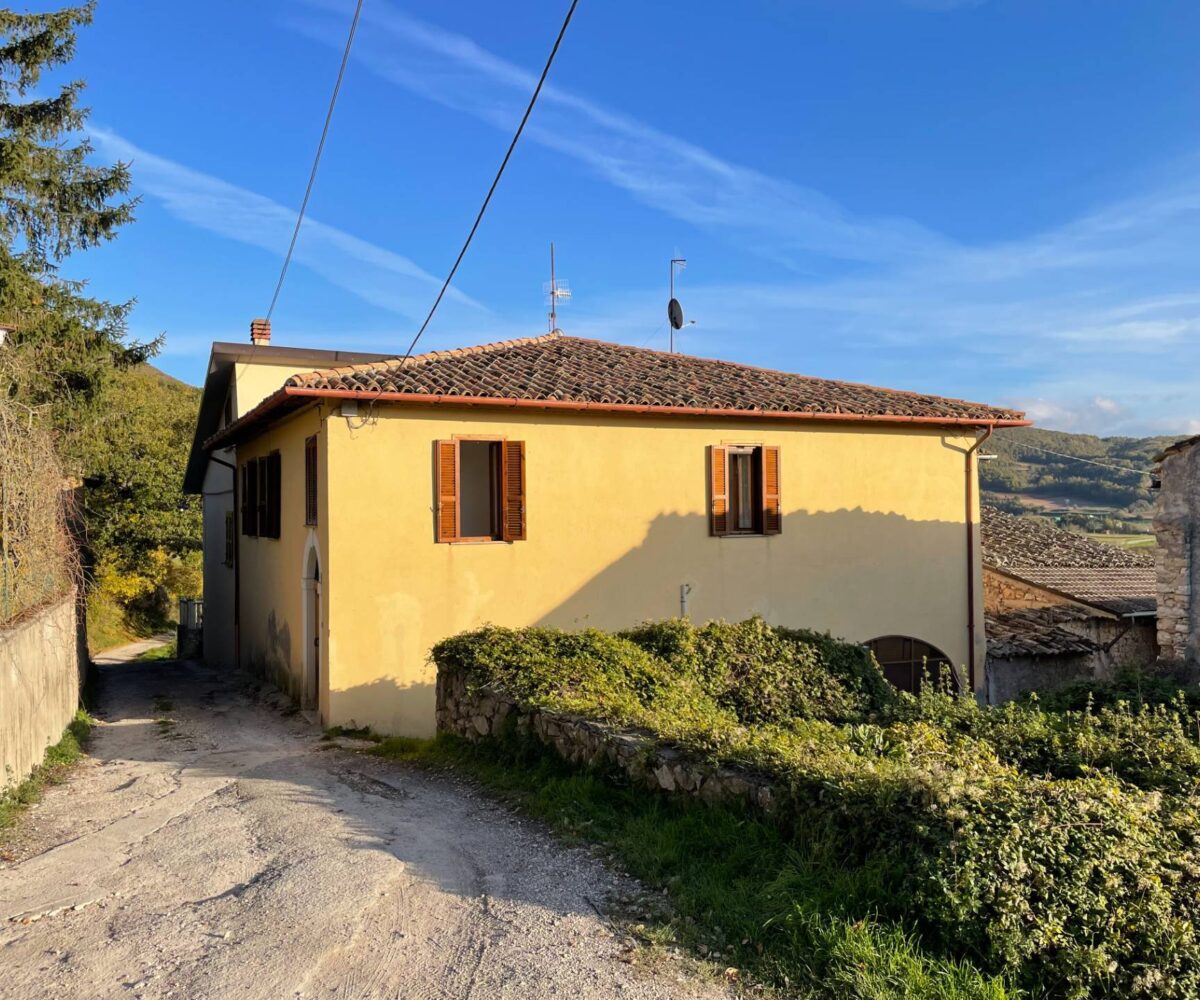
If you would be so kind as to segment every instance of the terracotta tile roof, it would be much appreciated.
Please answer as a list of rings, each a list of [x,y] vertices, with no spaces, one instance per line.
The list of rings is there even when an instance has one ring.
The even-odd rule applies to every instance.
[[[1036,585],[1066,594],[1082,602],[1108,610],[1116,614],[1156,611],[1156,571],[1154,566],[1097,568],[1081,567],[1021,567],[1013,573]]]
[[[981,505],[982,550],[984,562],[997,567],[1089,567],[1093,568],[1154,566],[1153,551],[1125,549],[1093,540],[1084,535],[1060,529],[1043,519],[1014,516],[988,505]]]
[[[1152,611],[1156,608],[1156,574],[1153,551],[1124,549],[1092,540],[1083,535],[1061,529],[1041,519],[1014,516],[987,505],[981,505],[982,558],[984,563],[1010,575],[1117,614]]]
[[[1067,605],[1046,608],[1012,610],[999,614],[986,616],[986,633],[988,637],[988,657],[1000,659],[1079,654],[1089,654],[1102,648],[1099,644],[1071,629],[1072,625],[1078,627],[1089,619],[1087,611]]]
[[[1024,420],[1021,412],[960,400],[786,373],[715,360],[630,347],[558,334],[419,355],[407,360],[352,366],[294,376],[286,384],[292,389],[557,402],[648,407],[853,416],[1017,422]]]

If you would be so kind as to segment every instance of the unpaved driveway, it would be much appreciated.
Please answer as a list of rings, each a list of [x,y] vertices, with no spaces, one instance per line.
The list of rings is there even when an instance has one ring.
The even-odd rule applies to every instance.
[[[671,972],[650,976],[622,961],[623,944],[598,914],[611,894],[634,888],[583,851],[564,847],[539,829],[456,781],[329,747],[314,726],[244,689],[244,681],[191,664],[149,663],[105,666],[100,711],[88,761],[25,817],[0,871],[0,997],[358,998],[715,997],[721,992]]]

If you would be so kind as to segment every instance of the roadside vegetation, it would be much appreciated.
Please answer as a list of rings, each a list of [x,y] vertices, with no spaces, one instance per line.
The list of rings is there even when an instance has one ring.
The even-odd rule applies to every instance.
[[[81,757],[93,724],[93,719],[85,710],[80,709],[58,742],[47,749],[42,763],[23,781],[0,792],[0,847],[2,847],[5,833],[14,823],[22,811],[38,801],[46,787],[61,782],[70,769]]]
[[[200,393],[160,374],[145,363],[160,349],[162,338],[140,343],[126,333],[131,302],[108,302],[88,295],[86,282],[62,276],[68,258],[78,274],[78,255],[113,239],[135,216],[128,165],[99,163],[87,138],[87,109],[82,102],[84,83],[66,76],[75,51],[77,30],[92,21],[94,3],[35,13],[0,8],[0,304],[0,556],[0,627],[59,598],[80,582],[87,587],[92,651],[153,631],[169,619],[176,596],[199,593],[200,512],[196,498],[181,498],[180,485]]]
[[[608,844],[634,873],[669,891],[675,909],[664,930],[777,987],[802,995],[838,997],[1190,997],[1200,992],[1200,846],[1197,842],[1200,729],[1196,695],[1163,678],[1127,676],[1107,695],[1096,686],[1067,692],[1058,704],[1028,702],[992,710],[938,691],[932,683],[919,698],[894,692],[866,651],[812,633],[773,628],[756,619],[738,624],[653,623],[621,634],[487,628],[444,641],[433,652],[440,668],[466,671],[471,685],[504,691],[521,704],[635,727],[712,763],[738,765],[769,774],[784,800],[769,817],[668,801],[609,774],[573,771],[513,736],[482,749],[443,738],[428,748],[384,741],[375,752],[457,763],[568,831]]]

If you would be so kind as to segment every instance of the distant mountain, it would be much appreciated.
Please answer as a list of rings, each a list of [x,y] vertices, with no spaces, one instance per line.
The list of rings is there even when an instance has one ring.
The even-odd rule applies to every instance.
[[[1153,456],[1181,436],[1139,438],[1121,437],[1101,438],[1091,435],[1027,428],[998,430],[982,451],[998,457],[980,464],[980,485],[985,500],[1011,512],[1038,510],[1094,530],[1116,530],[1111,524],[1106,528],[1086,523],[1085,514],[1125,521],[1146,518],[1152,510],[1153,497],[1147,472],[1153,467]],[[1070,517],[1071,512],[1079,512],[1080,517]]]

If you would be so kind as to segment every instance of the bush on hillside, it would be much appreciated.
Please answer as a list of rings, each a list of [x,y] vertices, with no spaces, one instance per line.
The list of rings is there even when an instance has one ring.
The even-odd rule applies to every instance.
[[[471,684],[502,689],[521,703],[637,727],[715,762],[749,765],[773,775],[785,801],[779,820],[816,816],[838,829],[848,863],[887,863],[899,873],[889,915],[918,925],[926,939],[1014,978],[1034,995],[1077,998],[1130,996],[1185,997],[1200,993],[1200,855],[1196,842],[1197,724],[1182,701],[1159,709],[1116,708],[1051,714],[1032,704],[990,710],[934,691],[916,698],[891,691],[868,653],[824,636],[773,628],[754,618],[741,624],[652,623],[621,634],[487,628],[448,639],[433,649],[438,667],[465,671]]]

